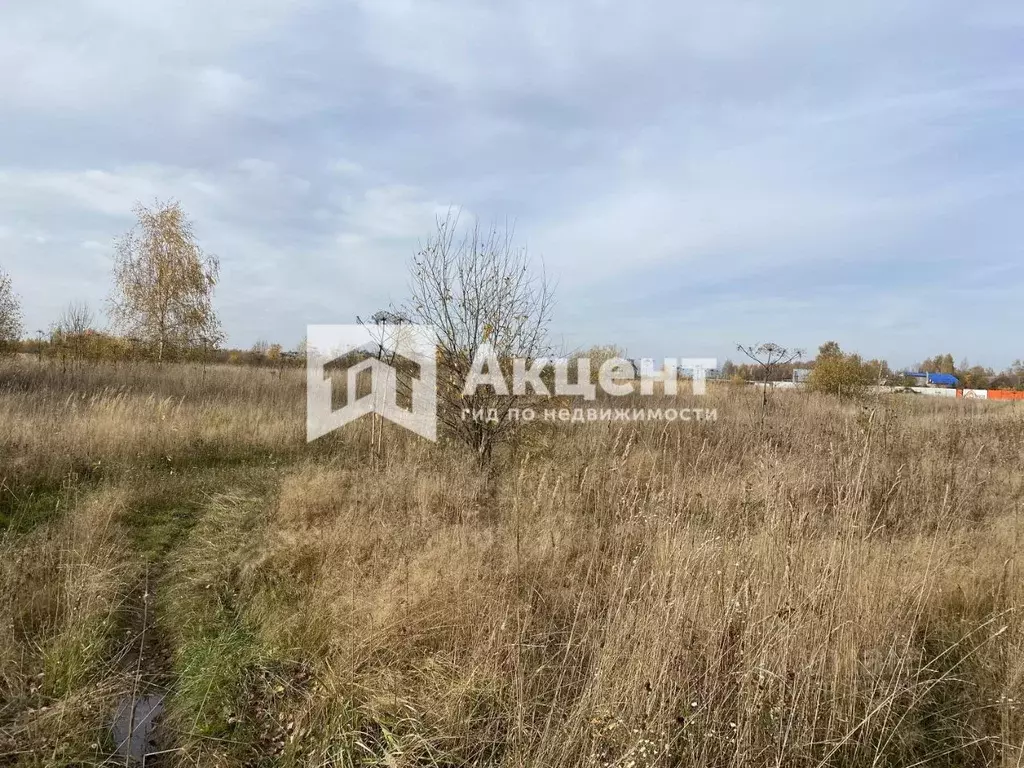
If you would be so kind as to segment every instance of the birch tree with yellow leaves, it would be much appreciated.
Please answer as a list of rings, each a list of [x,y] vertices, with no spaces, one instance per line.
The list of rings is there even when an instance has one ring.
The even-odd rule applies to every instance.
[[[213,293],[219,279],[219,260],[201,249],[195,236],[192,223],[177,201],[157,202],[151,207],[136,205],[137,226],[116,242],[114,258],[114,287],[108,302],[109,313],[113,326],[121,333],[146,345],[160,362],[175,353],[200,348],[214,348],[223,340],[220,324],[212,304]]]

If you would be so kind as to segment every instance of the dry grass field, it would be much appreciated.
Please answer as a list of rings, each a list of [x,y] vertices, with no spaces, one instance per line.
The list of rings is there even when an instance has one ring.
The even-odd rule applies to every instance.
[[[144,692],[166,692],[149,766],[485,766],[639,768],[659,766],[1024,766],[1024,587],[1021,580],[1024,407],[896,395],[857,403],[780,391],[760,428],[758,394],[723,384],[698,403],[719,410],[717,423],[542,423],[496,454],[492,469],[482,471],[461,449],[385,428],[381,451],[372,449],[368,420],[307,446],[304,439],[304,373],[237,368],[80,366],[69,371],[26,360],[0,364],[0,765],[123,765],[109,727],[119,706]]]

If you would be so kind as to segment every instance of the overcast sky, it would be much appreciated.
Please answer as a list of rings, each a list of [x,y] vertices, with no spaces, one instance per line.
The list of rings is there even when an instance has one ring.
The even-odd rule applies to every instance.
[[[223,262],[216,302],[232,346],[249,346],[259,337],[295,346],[307,323],[349,322],[405,297],[405,266],[438,214],[455,205],[485,221],[514,219],[520,239],[558,282],[555,333],[568,347],[617,342],[635,355],[731,356],[735,344],[770,340],[811,349],[827,339],[899,365],[944,351],[998,368],[1023,355],[1024,309],[1024,4],[955,0],[765,1],[455,0],[3,0],[0,4],[0,261],[23,298],[28,330],[47,327],[71,299],[100,307],[109,288],[111,242],[131,226],[134,202],[177,197],[193,219],[202,246]]]

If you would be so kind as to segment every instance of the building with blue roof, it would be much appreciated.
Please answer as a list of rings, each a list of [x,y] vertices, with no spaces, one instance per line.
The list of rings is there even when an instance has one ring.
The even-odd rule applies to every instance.
[[[944,373],[922,372],[904,372],[903,375],[920,380],[924,386],[954,388],[959,388],[959,381],[955,375]]]

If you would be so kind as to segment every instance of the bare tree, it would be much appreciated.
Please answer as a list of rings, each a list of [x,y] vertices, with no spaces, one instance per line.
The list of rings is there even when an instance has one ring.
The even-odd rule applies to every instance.
[[[749,346],[737,345],[737,350],[744,354],[759,366],[763,374],[762,385],[762,400],[760,421],[763,426],[768,400],[768,388],[773,374],[778,367],[791,363],[802,356],[803,351],[799,349],[790,349],[774,343],[770,342]]]
[[[50,328],[50,345],[59,356],[62,367],[66,372],[69,359],[76,360],[85,356],[85,345],[88,339],[86,334],[92,327],[94,319],[93,314],[85,302],[72,301],[62,311],[56,322]]]
[[[191,349],[212,341],[219,343],[223,338],[218,319],[212,305],[213,292],[219,277],[219,263],[216,257],[203,252],[196,240],[191,222],[176,201],[158,202],[152,208],[136,205],[137,226],[116,243],[114,262],[114,288],[109,301],[110,316],[116,328],[156,348],[157,360],[163,360],[168,348]]]
[[[4,353],[10,347],[20,339],[23,331],[21,306],[18,296],[14,293],[12,283],[8,274],[0,270],[0,354]]]
[[[94,315],[86,302],[73,301],[69,303],[61,313],[57,322],[57,329],[68,335],[82,335],[92,328],[94,321]]]
[[[261,366],[266,360],[270,345],[268,341],[264,339],[258,339],[251,348],[250,353],[250,361],[252,365]]]
[[[61,350],[62,356],[70,353],[72,357],[79,357],[83,355],[87,332],[92,329],[94,322],[94,316],[86,302],[73,301],[63,309],[52,331],[51,338],[57,343]]]
[[[467,394],[464,390],[477,351],[486,343],[507,377],[513,357],[531,364],[549,353],[548,328],[553,307],[553,288],[542,271],[534,271],[526,250],[514,244],[514,229],[494,227],[484,230],[478,223],[460,232],[458,214],[452,212],[437,221],[437,229],[413,260],[411,271],[411,297],[402,315],[413,322],[435,328],[438,346],[438,408],[441,427],[474,450],[482,463],[488,461],[494,446],[508,437],[516,425],[509,417],[510,409],[524,397],[507,388],[482,386]],[[468,418],[466,414],[487,414],[485,419]]]

